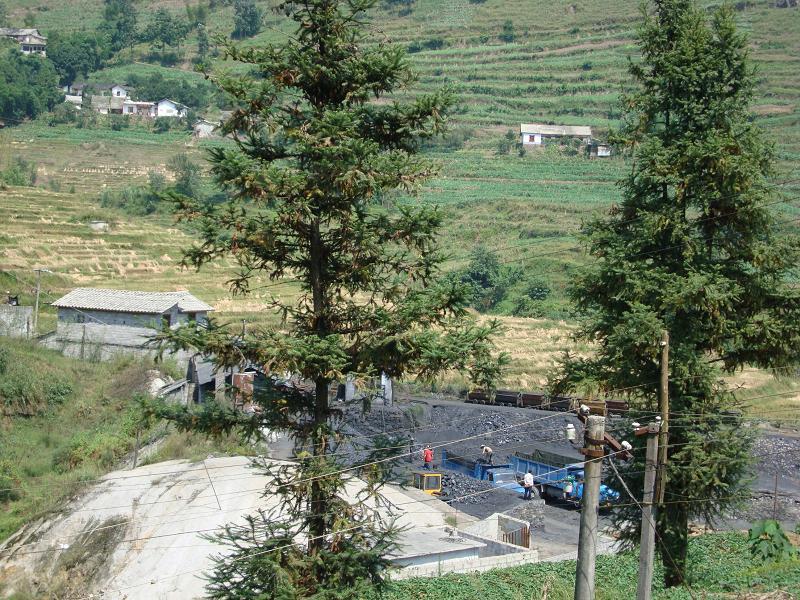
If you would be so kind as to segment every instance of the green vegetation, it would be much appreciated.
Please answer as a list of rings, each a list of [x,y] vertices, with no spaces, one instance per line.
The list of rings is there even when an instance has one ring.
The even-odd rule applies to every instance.
[[[779,522],[772,519],[766,519],[754,523],[748,532],[748,545],[753,558],[765,562],[781,562],[791,560],[797,556],[798,550],[793,546],[783,530]]]
[[[232,33],[232,37],[238,39],[254,36],[260,31],[263,19],[263,13],[256,4],[254,0],[234,0],[234,28]]]
[[[28,342],[0,338],[0,542],[21,526],[56,509],[89,482],[113,469],[128,467],[137,429],[143,423],[139,399],[148,382],[148,371],[155,369],[174,371],[172,365],[154,365],[152,361],[125,357],[106,363],[93,363],[67,358],[55,351],[47,350]],[[149,460],[183,458],[194,460],[215,453],[247,454],[252,451],[233,436],[212,440],[188,434],[169,433],[164,427],[158,426],[143,429],[142,444],[167,435],[157,455]],[[7,283],[0,275],[0,283]]]
[[[52,63],[48,61],[42,61],[37,56],[25,56],[15,48],[8,48],[3,42],[0,46],[0,119],[9,119],[15,122],[27,118],[34,118],[44,112],[51,110],[64,98],[58,87],[58,77]]]
[[[146,383],[146,371],[155,367],[143,361],[124,359],[105,364],[92,364],[66,358],[56,352],[39,348],[30,343],[0,338],[0,401],[3,434],[0,438],[0,481],[6,492],[0,500],[0,539],[4,539],[25,523],[47,513],[80,488],[81,482],[93,479],[112,469],[133,448],[137,410],[134,399]]]
[[[692,594],[685,587],[664,589],[660,581],[663,570],[661,564],[657,563],[653,594],[654,600],[689,600],[693,597],[714,598],[757,597],[781,590],[793,597],[800,594],[800,563],[796,560],[784,560],[766,565],[754,563],[748,549],[746,536],[740,533],[707,534],[690,539],[688,556],[692,577],[688,582],[692,589]],[[478,597],[487,600],[524,600],[546,598],[553,600],[569,600],[573,597],[574,587],[575,561],[565,561],[556,563],[540,563],[470,575],[448,575],[431,579],[415,579],[392,583],[381,598],[388,600],[471,600]],[[629,552],[614,556],[599,556],[597,563],[597,600],[628,600],[635,597],[638,568],[638,554]]]
[[[92,72],[100,69],[105,59],[109,58],[110,50],[105,39],[96,33],[78,32],[65,34],[57,32],[49,37],[47,48],[47,57],[54,65],[59,77],[59,84],[64,85],[70,85],[80,78],[85,79]]]

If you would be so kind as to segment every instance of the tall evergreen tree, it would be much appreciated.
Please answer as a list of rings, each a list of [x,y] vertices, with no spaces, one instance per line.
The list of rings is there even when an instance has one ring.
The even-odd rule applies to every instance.
[[[566,357],[564,375],[555,388],[629,389],[639,410],[656,410],[661,329],[670,331],[670,409],[669,464],[664,504],[659,509],[658,530],[667,586],[677,585],[685,579],[688,520],[694,518],[714,519],[745,493],[743,481],[747,474],[749,441],[738,417],[722,413],[738,404],[720,377],[721,372],[731,372],[747,364],[774,368],[796,360],[800,346],[800,295],[786,286],[786,275],[798,262],[798,241],[774,234],[774,221],[767,204],[774,198],[768,178],[773,175],[773,150],[748,114],[755,83],[745,36],[737,32],[732,11],[726,6],[709,17],[690,0],[655,0],[637,36],[643,59],[629,68],[638,89],[624,98],[625,120],[617,141],[632,154],[630,174],[621,182],[623,201],[608,217],[592,222],[586,229],[593,263],[575,283],[572,296],[586,317],[582,336],[596,344],[597,355],[586,359]],[[637,539],[640,515],[634,506],[616,512],[617,524],[631,540]],[[627,473],[631,489],[641,490],[642,448]]]
[[[342,457],[329,454],[344,438],[338,422],[339,410],[329,404],[329,387],[347,377],[364,378],[385,372],[394,377],[413,375],[428,378],[450,368],[470,372],[476,383],[485,384],[497,375],[498,361],[491,357],[493,325],[479,326],[468,318],[464,286],[439,276],[443,256],[436,248],[441,216],[432,208],[407,206],[392,214],[373,199],[390,188],[412,190],[434,173],[434,166],[415,155],[420,139],[441,133],[452,97],[444,91],[407,101],[375,102],[383,96],[402,89],[413,78],[402,48],[366,39],[364,14],[375,0],[285,0],[278,8],[297,23],[296,35],[282,45],[243,49],[221,39],[226,56],[251,67],[242,74],[213,77],[238,107],[223,127],[235,144],[217,147],[210,156],[212,174],[230,200],[212,206],[176,196],[182,216],[194,222],[202,236],[201,243],[187,252],[186,260],[197,268],[221,256],[233,257],[242,268],[231,286],[246,293],[254,276],[299,284],[299,295],[274,297],[266,306],[284,317],[281,327],[249,327],[244,337],[216,323],[163,332],[162,340],[172,348],[191,348],[213,357],[219,366],[254,363],[270,373],[292,373],[311,383],[310,389],[269,384],[254,397],[260,409],[248,416],[223,403],[204,405],[199,411],[161,406],[156,410],[186,427],[214,433],[239,428],[253,434],[264,430],[288,432],[295,440],[297,463],[267,468],[274,480],[269,493],[278,505],[253,516],[245,527],[229,527],[219,539],[232,545],[232,553],[219,560],[208,590],[214,598],[361,598],[366,587],[382,584],[393,528],[376,519],[385,462],[358,471],[366,486],[361,500],[345,502]]]

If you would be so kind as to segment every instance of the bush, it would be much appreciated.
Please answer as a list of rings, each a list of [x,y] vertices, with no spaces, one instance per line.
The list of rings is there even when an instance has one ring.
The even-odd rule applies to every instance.
[[[513,316],[531,318],[540,318],[546,315],[541,302],[535,300],[527,296],[521,296],[516,300],[512,309]]]
[[[50,127],[61,124],[68,124],[75,123],[77,119],[77,115],[78,111],[76,107],[70,103],[65,102],[56,106],[48,116],[48,124]]]
[[[465,143],[474,135],[474,130],[467,127],[457,127],[447,131],[444,135],[429,139],[424,139],[421,145],[424,149],[437,150],[458,150],[464,147]]]
[[[153,129],[154,133],[164,133],[170,130],[172,124],[173,118],[167,117],[157,117],[154,122]]]
[[[37,178],[37,165],[20,157],[15,157],[9,166],[5,171],[0,172],[0,181],[12,186],[31,186],[35,185]]]
[[[424,41],[415,41],[409,44],[407,51],[410,53],[415,53],[427,50],[436,50],[444,48],[446,45],[446,41],[441,38],[435,38]]]
[[[2,461],[0,464],[0,502],[11,502],[20,498],[20,492],[16,489],[19,485],[19,481],[11,464],[6,461]]]
[[[748,547],[753,558],[762,562],[775,562],[792,559],[797,556],[797,549],[793,546],[784,532],[779,522],[771,519],[764,519],[754,523],[748,532]]]
[[[503,25],[499,38],[502,42],[510,43],[515,40],[514,26],[512,20],[506,20]]]

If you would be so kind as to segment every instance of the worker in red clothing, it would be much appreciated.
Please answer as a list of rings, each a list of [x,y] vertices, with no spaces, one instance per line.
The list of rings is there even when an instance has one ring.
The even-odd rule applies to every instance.
[[[432,468],[434,454],[430,446],[426,446],[422,453],[423,461],[423,468],[429,470],[433,469]]]

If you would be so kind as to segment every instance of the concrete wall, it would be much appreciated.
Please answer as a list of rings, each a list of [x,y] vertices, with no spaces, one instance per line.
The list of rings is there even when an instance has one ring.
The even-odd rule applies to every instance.
[[[121,355],[155,356],[157,350],[146,346],[156,332],[152,328],[135,327],[124,325],[103,325],[95,323],[72,323],[59,321],[55,332],[41,339],[42,345],[58,350],[67,356],[92,361],[105,361]],[[188,364],[189,354],[180,352],[166,356],[177,360],[180,366],[185,369]]]
[[[33,333],[33,308],[29,306],[14,306],[4,304],[0,306],[0,335],[4,336],[22,338],[30,338]]]
[[[162,325],[162,315],[126,313],[122,312],[91,310],[78,310],[70,308],[58,308],[58,321],[66,323],[87,323],[105,325],[118,325],[134,327],[146,327],[160,329]],[[172,326],[189,323],[189,314],[180,312],[176,306],[168,313],[170,317]],[[196,319],[200,322],[206,322],[208,313],[199,312]]]
[[[415,577],[431,577],[438,576],[448,573],[463,573],[487,571],[493,569],[517,566],[522,564],[539,562],[539,555],[537,549],[521,552],[516,552],[499,555],[448,561],[436,564],[405,567],[392,575],[393,579],[405,579]],[[512,546],[518,551],[519,548]]]

